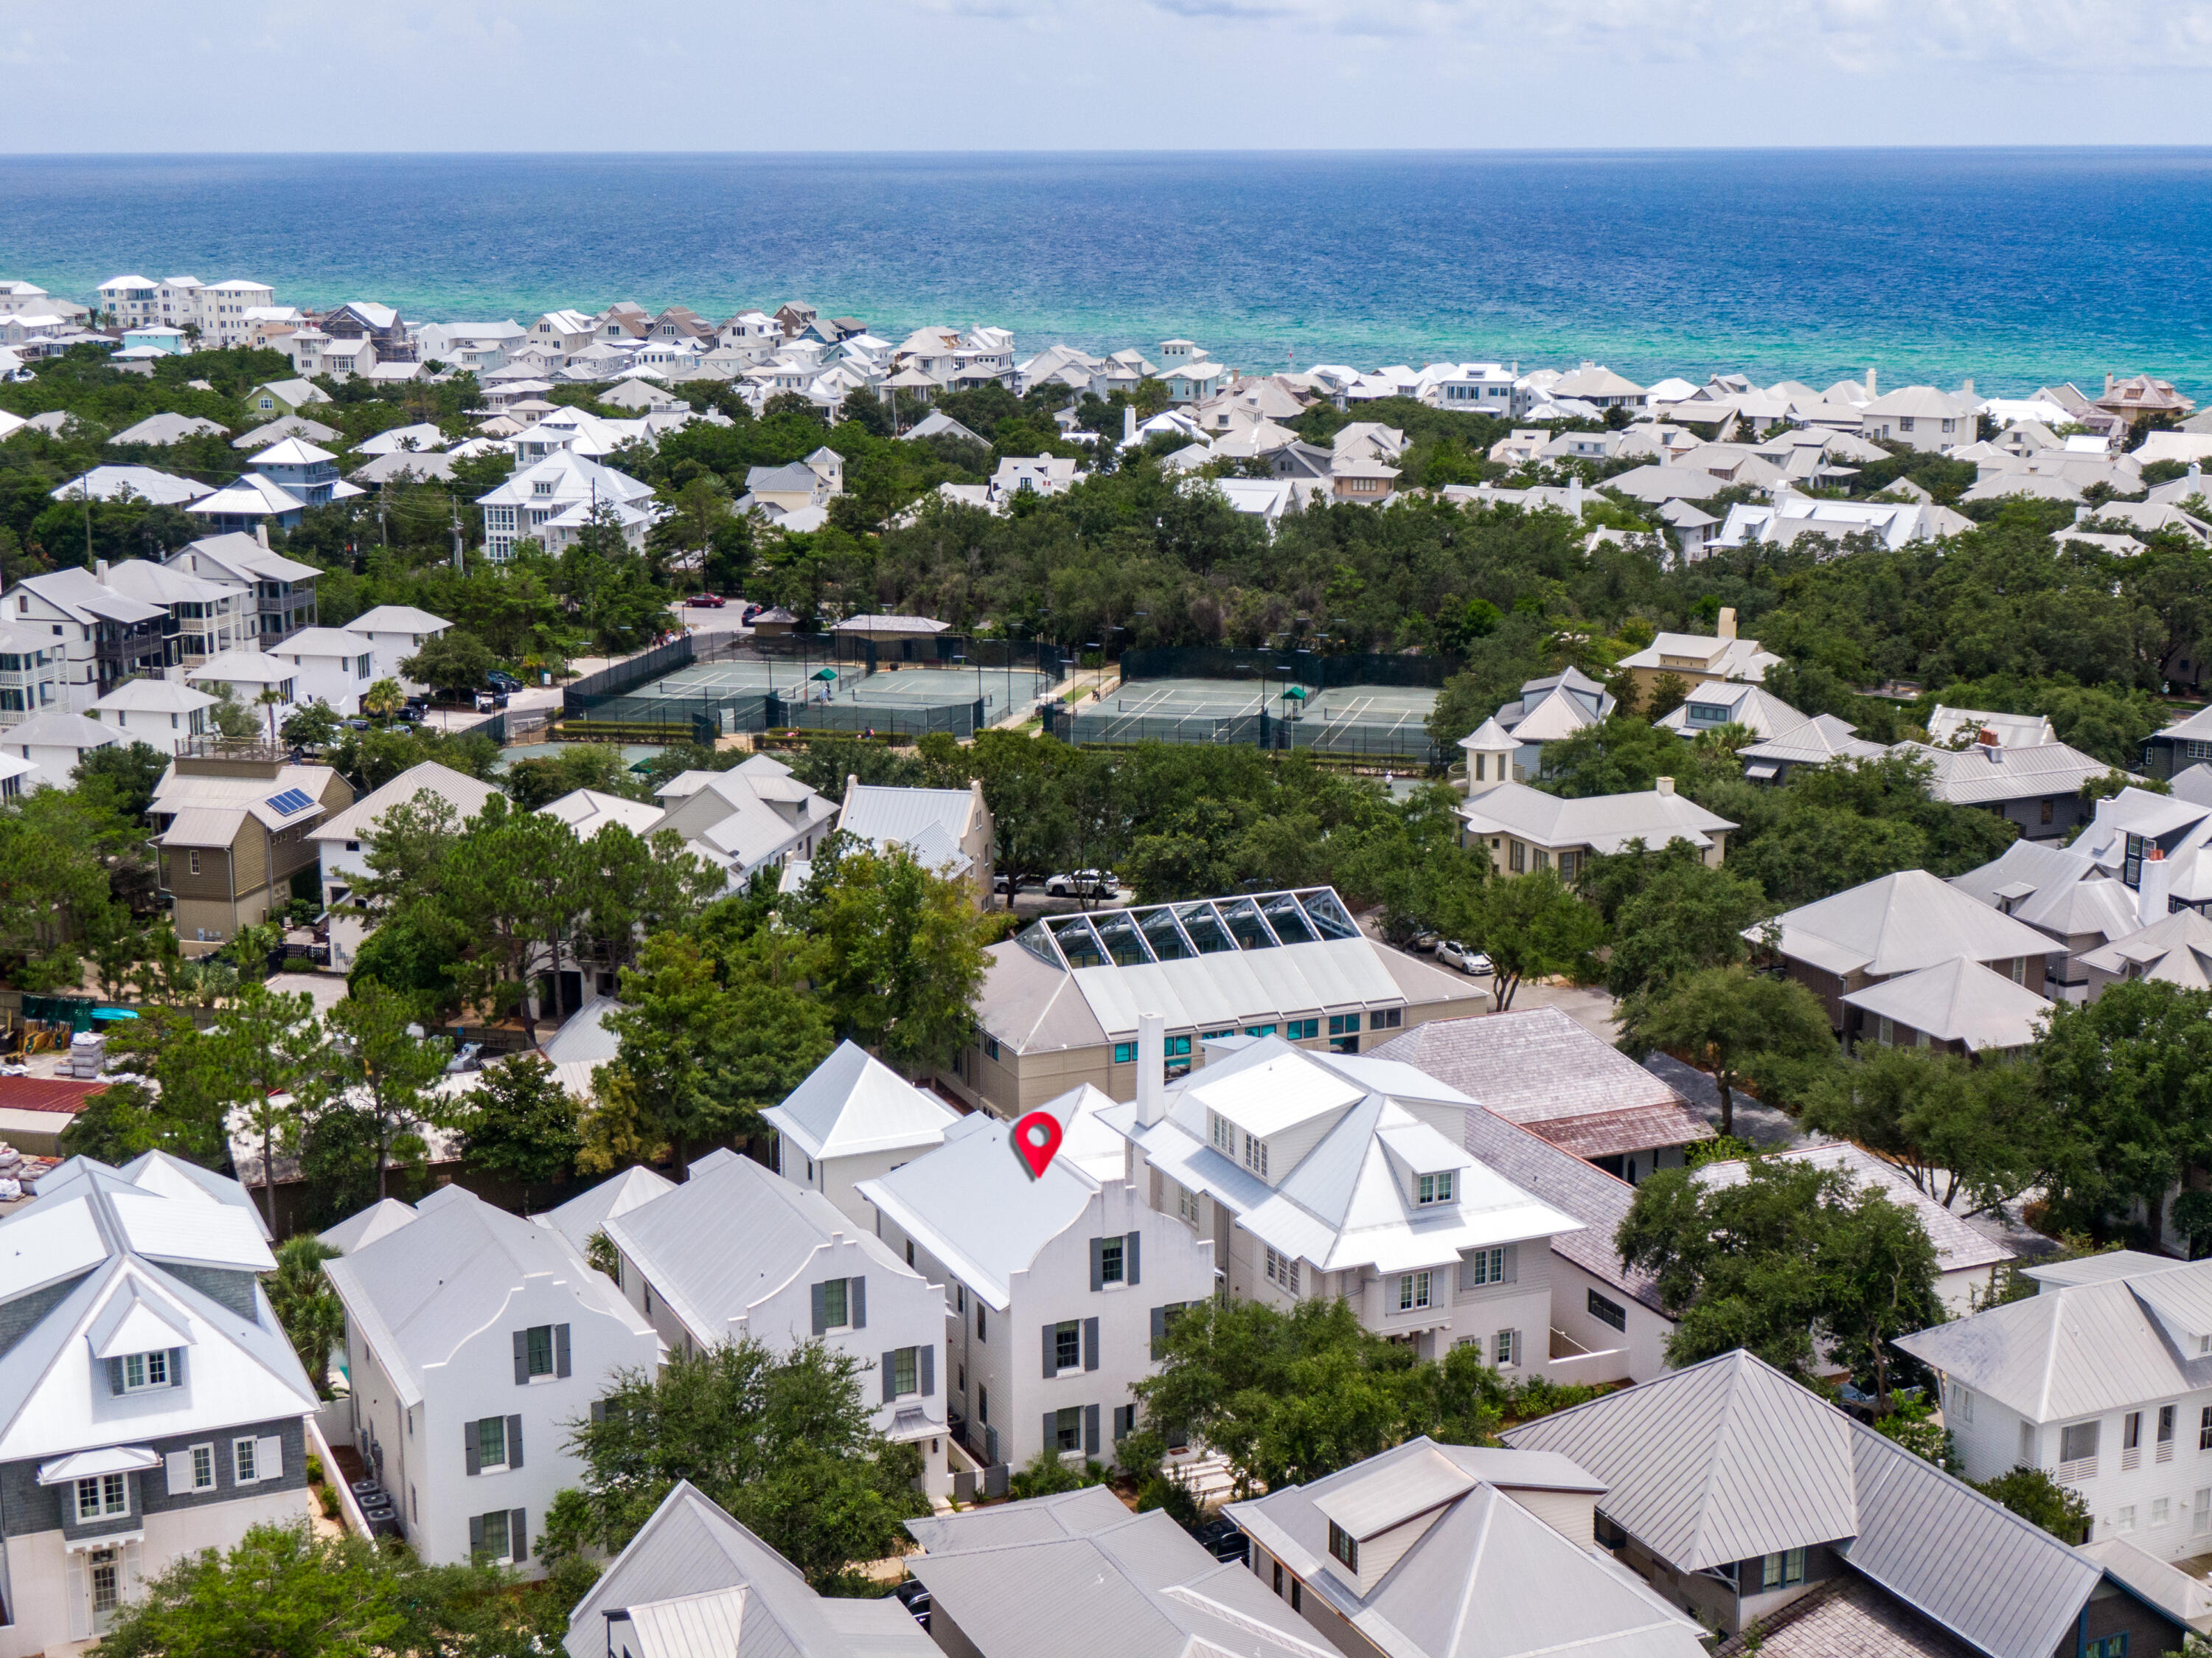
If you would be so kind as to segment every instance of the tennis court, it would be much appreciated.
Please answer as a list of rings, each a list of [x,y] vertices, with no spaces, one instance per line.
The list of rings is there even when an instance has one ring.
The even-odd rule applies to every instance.
[[[975,704],[983,702],[984,723],[995,722],[1011,708],[1027,708],[1055,682],[1052,675],[1030,669],[957,668],[868,672],[860,663],[741,660],[690,664],[619,694],[592,699],[589,717],[606,721],[680,721],[704,716],[726,731],[761,729],[771,722],[859,731],[877,727],[969,731]]]
[[[1073,741],[1081,743],[1118,744],[1151,741],[1184,743],[1248,743],[1425,761],[1432,747],[1425,725],[1438,695],[1433,687],[1362,685],[1322,689],[1280,680],[1167,678],[1126,681],[1101,698],[1068,704]]]

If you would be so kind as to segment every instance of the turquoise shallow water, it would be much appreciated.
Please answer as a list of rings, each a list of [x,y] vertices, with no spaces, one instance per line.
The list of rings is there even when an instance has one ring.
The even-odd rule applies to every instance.
[[[297,302],[373,297],[424,317],[528,316],[550,306],[686,302],[714,317],[798,296],[895,335],[928,323],[999,322],[1027,349],[1057,340],[1113,347],[1187,333],[1238,367],[1480,357],[1557,363],[1591,356],[1638,378],[1732,369],[1823,384],[1875,364],[1886,384],[1972,375],[1985,393],[2145,369],[2212,394],[2212,319],[2203,275],[2212,251],[2212,150],[1857,150],[1339,155],[57,157],[0,158],[0,272],[78,296],[115,273],[258,276]]]

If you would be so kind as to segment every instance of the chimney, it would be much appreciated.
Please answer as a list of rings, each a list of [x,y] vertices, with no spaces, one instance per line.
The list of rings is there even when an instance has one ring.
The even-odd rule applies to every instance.
[[[2074,512],[2074,523],[2080,524],[2087,521],[2090,514],[2090,508],[2085,503],[2076,504]]]
[[[94,560],[94,572],[97,582],[105,584],[108,578],[110,568],[109,561],[104,559]]]
[[[2104,394],[2109,397],[2113,392],[2116,383],[2116,376],[2109,372],[2105,375],[2104,385]]]
[[[1122,443],[1126,445],[1135,442],[1137,434],[1137,423],[1133,405],[1125,405]]]
[[[1675,792],[1675,779],[1670,776],[1662,776],[1656,779],[1656,792],[1662,795],[1672,796]]]
[[[1164,1065],[1164,1015],[1155,1013],[1139,1013],[1138,1020],[1136,1098],[1136,1123],[1140,1126],[1150,1126],[1163,1121],[1166,1113]]]
[[[263,548],[267,549],[269,545],[266,526],[264,522],[256,524],[254,530],[255,539]]]
[[[1718,613],[1717,629],[1717,637],[1722,641],[1735,641],[1737,637],[1737,619],[1735,610],[1732,607],[1723,607]]]
[[[1962,380],[1961,395],[1970,399],[1975,396],[1975,387],[1973,379],[1970,376]]]
[[[2165,919],[2168,914],[2171,882],[2171,867],[2161,848],[2154,844],[2144,849],[2137,893],[2138,918],[2145,927]]]
[[[1869,400],[1878,395],[1877,386],[1877,370],[1870,366],[1866,372],[1865,384]]]

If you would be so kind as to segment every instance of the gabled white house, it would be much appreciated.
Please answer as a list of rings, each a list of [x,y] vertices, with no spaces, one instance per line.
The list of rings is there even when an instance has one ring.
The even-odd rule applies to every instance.
[[[656,791],[666,808],[652,830],[670,829],[682,835],[694,852],[727,871],[732,888],[741,887],[759,869],[809,858],[832,831],[837,807],[791,774],[790,768],[768,756],[757,754],[728,771],[686,771],[669,780]]]
[[[653,1370],[661,1350],[652,1328],[558,1232],[495,1209],[460,1186],[446,1186],[416,1204],[412,1221],[325,1265],[325,1274],[347,1309],[346,1349],[356,1448],[396,1503],[407,1539],[424,1562],[441,1564],[487,1557],[533,1576],[532,1545],[555,1493],[578,1482],[581,1465],[567,1446],[570,1423],[586,1417],[620,1370]]]
[[[652,521],[643,506],[653,495],[651,487],[564,447],[554,447],[540,460],[522,467],[477,503],[484,511],[486,556],[498,561],[509,558],[518,540],[534,538],[550,551],[568,544],[598,509],[604,509],[617,521],[626,542],[641,550],[645,528]]]
[[[1368,1327],[1437,1359],[1455,1346],[1473,1346],[1499,1370],[1545,1375],[1551,1362],[1549,1240],[1582,1224],[1497,1175],[1463,1148],[1468,1096],[1406,1064],[1370,1057],[1314,1052],[1278,1039],[1225,1038],[1207,1043],[1205,1066],[1163,1088],[1155,1041],[1140,1017],[1138,1100],[1102,1112],[1103,1122],[1127,1135],[1142,1184],[1190,1235],[1209,1239],[1226,1295],[1288,1308],[1306,1299],[1343,1298]]]
[[[978,1113],[951,1126],[941,1148],[857,1187],[860,1197],[876,1206],[882,1240],[945,1287],[948,1405],[967,1448],[986,1465],[1025,1466],[1040,1454],[1108,1460],[1136,1422],[1133,1385],[1152,1370],[1152,1344],[1182,1308],[1214,1294],[1215,1244],[1147,1204],[1142,1186],[1126,1179],[1101,1179],[1063,1153],[1036,1179],[1015,1154],[1011,1125]],[[1081,1091],[1044,1108],[1073,1113]]]
[[[885,1173],[939,1147],[960,1115],[938,1098],[912,1085],[849,1039],[841,1045],[779,1105],[762,1112],[775,1131],[775,1167],[786,1179],[823,1194],[835,1207],[863,1227],[873,1228],[877,1213],[856,1192],[858,1183]]]
[[[362,698],[374,680],[374,650],[370,640],[351,631],[316,626],[302,629],[278,643],[268,654],[295,668],[295,692],[300,701],[321,701],[343,718],[359,714]]]
[[[173,757],[208,730],[208,710],[216,704],[216,698],[175,680],[137,679],[123,684],[88,707],[87,716],[105,724],[112,724],[123,742],[145,742]]]
[[[401,804],[441,805],[451,810],[456,826],[481,814],[490,798],[503,792],[493,785],[433,761],[423,761],[401,773],[312,830],[307,837],[316,847],[321,895],[331,913],[329,930],[333,968],[344,971],[350,965],[368,930],[360,912],[347,904],[355,885],[369,874],[367,845],[386,814]]]
[[[316,621],[315,582],[321,573],[318,568],[271,552],[265,541],[251,533],[235,531],[204,537],[166,557],[164,564],[240,590],[240,614],[246,619],[241,645],[252,649],[262,649]]]
[[[275,1265],[263,1226],[239,1183],[155,1152],[118,1168],[74,1158],[40,1179],[38,1198],[0,1221],[0,1311],[9,1340],[0,1356],[0,1487],[7,1493],[0,1545],[0,1658],[59,1652],[106,1631],[121,1606],[182,1557],[235,1545],[252,1525],[305,1521],[307,1421],[317,1398],[258,1282]]]
[[[427,688],[404,679],[398,664],[415,655],[425,642],[451,629],[453,623],[410,606],[378,606],[344,625],[344,631],[360,635],[368,641],[374,652],[373,679],[394,679],[411,694]]]
[[[863,1231],[819,1194],[779,1178],[762,1165],[724,1148],[691,1162],[683,1185],[603,1219],[601,1228],[619,1253],[620,1288],[672,1351],[690,1354],[750,1337],[781,1354],[813,1339],[860,1362],[862,1396],[876,1406],[872,1426],[892,1441],[917,1444],[925,1455],[924,1489],[933,1496],[945,1493],[947,1423],[941,1374],[947,1330],[945,1291],[871,1232]]]

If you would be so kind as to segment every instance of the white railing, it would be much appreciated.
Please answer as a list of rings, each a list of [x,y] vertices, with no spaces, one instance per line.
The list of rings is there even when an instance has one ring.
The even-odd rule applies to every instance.
[[[1563,1332],[1554,1331],[1553,1352],[1536,1367],[1548,1381],[1563,1384],[1592,1384],[1629,1380],[1630,1354],[1626,1347],[1596,1350],[1583,1350],[1565,1354],[1559,1353],[1559,1344],[1563,1340],[1577,1346]]]
[[[2058,1463],[2055,1471],[2055,1478],[2059,1484],[2077,1484],[2096,1476],[2098,1458],[2093,1455]]]

